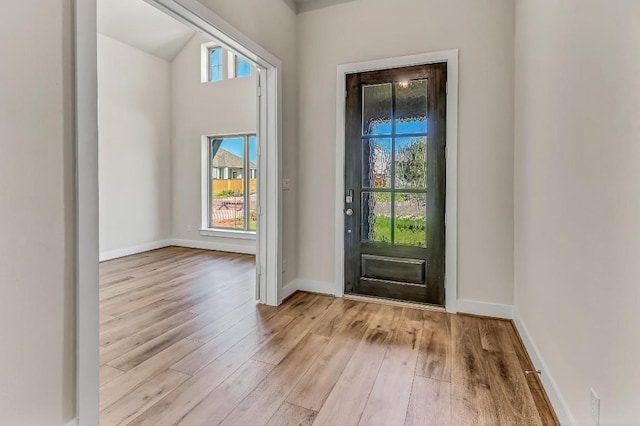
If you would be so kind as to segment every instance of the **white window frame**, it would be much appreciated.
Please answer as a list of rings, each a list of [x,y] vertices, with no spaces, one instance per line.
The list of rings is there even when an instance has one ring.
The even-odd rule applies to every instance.
[[[229,77],[225,71],[228,67],[228,51],[221,45],[215,42],[208,42],[201,44],[201,83],[214,83],[222,81]],[[210,80],[210,74],[211,67],[210,58],[210,54],[211,50],[220,48],[222,50],[221,55],[222,62],[221,71],[221,80]]]
[[[211,216],[211,172],[212,168],[211,159],[211,139],[236,138],[244,137],[244,145],[245,151],[244,162],[245,174],[251,176],[250,165],[251,161],[249,153],[250,149],[250,137],[256,137],[256,150],[259,144],[257,136],[254,132],[231,134],[202,136],[201,143],[201,209],[202,213],[200,235],[205,236],[246,239],[256,239],[257,230],[231,228],[225,227],[217,227],[210,222]],[[250,181],[251,177],[244,179],[244,190],[245,206],[250,206],[250,203],[246,203],[250,195]],[[227,168],[227,173],[222,173],[220,179],[227,179],[232,178],[232,173]],[[245,208],[245,228],[247,224],[246,218],[250,215],[250,211]]]
[[[240,55],[238,55],[228,50],[226,57],[227,65],[227,79],[231,79],[242,78],[250,77],[256,71],[254,66],[251,67],[251,75],[244,77],[237,77],[237,62],[238,58],[245,58]]]

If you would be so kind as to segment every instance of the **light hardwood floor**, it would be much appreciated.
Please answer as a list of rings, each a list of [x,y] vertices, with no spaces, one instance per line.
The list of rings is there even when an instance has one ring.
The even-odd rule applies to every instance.
[[[523,373],[532,366],[511,323],[506,321],[341,299],[298,292],[277,309],[254,303],[254,257],[172,247],[101,263],[100,395],[101,424],[174,425],[281,425],[550,425],[558,423],[536,376]]]

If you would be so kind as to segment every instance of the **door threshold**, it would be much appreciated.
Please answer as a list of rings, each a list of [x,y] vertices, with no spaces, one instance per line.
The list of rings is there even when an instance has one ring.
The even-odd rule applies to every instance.
[[[446,312],[445,308],[440,306],[432,305],[416,302],[403,301],[392,299],[383,298],[370,296],[359,295],[355,294],[349,294],[345,293],[343,297],[344,299],[357,301],[370,303],[374,303],[393,306],[413,308],[416,309],[433,311],[442,312]]]

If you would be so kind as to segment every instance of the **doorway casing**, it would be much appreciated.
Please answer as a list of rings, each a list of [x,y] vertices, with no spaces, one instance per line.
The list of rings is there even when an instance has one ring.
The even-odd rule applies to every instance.
[[[76,421],[80,426],[99,424],[99,309],[98,164],[97,85],[97,47],[96,0],[74,0],[75,42],[75,112],[76,166],[76,343]],[[280,195],[281,169],[281,61],[273,55],[196,0],[144,0],[148,3],[181,21],[199,32],[215,39],[223,46],[254,62],[261,71],[258,102],[259,174],[258,184],[259,216],[257,259],[258,282],[256,287],[260,302],[277,306],[282,285],[281,258],[282,224],[281,216],[282,202]],[[199,150],[200,141],[196,141]]]
[[[457,313],[457,144],[458,112],[458,49],[442,51],[340,65],[337,69],[336,112],[336,154],[335,247],[334,294],[341,298],[344,294],[345,285],[344,270],[344,234],[345,178],[344,174],[345,160],[345,119],[346,97],[346,78],[348,74],[434,63],[447,63],[446,150],[446,191],[445,214],[445,307],[447,312]]]

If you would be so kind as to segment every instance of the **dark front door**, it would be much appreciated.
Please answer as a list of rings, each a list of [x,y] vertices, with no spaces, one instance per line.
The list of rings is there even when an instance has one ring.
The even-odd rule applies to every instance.
[[[444,305],[445,189],[446,68],[446,64],[432,64],[347,75],[346,123],[345,200],[345,291],[350,293]]]

